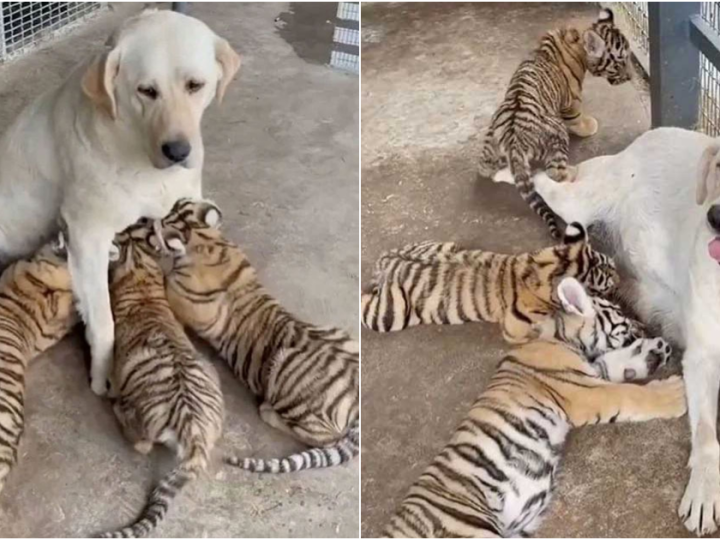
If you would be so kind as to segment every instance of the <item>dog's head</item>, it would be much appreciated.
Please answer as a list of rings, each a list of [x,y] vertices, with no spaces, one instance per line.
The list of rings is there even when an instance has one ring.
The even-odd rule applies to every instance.
[[[712,235],[708,244],[708,255],[720,264],[720,142],[714,142],[703,151],[698,168],[699,172],[696,190],[696,204],[701,205],[708,205],[706,216],[706,223]]]
[[[128,20],[108,39],[106,51],[95,58],[85,73],[82,82],[83,93],[97,106],[98,114],[106,114],[114,121],[128,125],[133,136],[142,140],[144,150],[153,166],[161,170],[175,165],[191,168],[201,165],[203,152],[200,124],[203,113],[214,97],[221,100],[229,83],[239,69],[240,59],[227,42],[218,36],[199,20],[171,11],[147,10]]]

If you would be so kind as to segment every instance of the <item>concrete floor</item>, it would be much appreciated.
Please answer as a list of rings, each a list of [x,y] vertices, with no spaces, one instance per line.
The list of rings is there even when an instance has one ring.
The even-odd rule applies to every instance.
[[[244,60],[237,79],[230,87],[221,107],[211,106],[204,121],[206,156],[203,191],[223,207],[227,235],[242,244],[268,288],[293,312],[319,324],[334,324],[357,334],[358,202],[358,76],[334,71],[320,63],[322,46],[330,48],[335,5],[219,4],[192,4],[192,12],[232,44]],[[120,433],[108,405],[90,392],[80,340],[74,336],[34,362],[28,376],[27,427],[20,449],[20,460],[0,498],[0,537],[89,536],[127,524],[140,511],[153,481],[171,466],[170,453],[157,452],[149,458],[133,452]],[[290,475],[265,476],[223,467],[219,456],[232,450],[240,454],[280,456],[303,447],[260,421],[253,397],[222,368],[227,410],[226,430],[209,475],[186,488],[156,534],[168,537],[357,537],[359,526],[358,459],[347,466]],[[60,82],[68,69],[88,53],[99,49],[115,24],[142,6],[125,4],[99,16],[89,24],[22,59],[0,67],[0,126],[4,126],[36,95]],[[298,55],[300,50],[313,50],[307,58]],[[296,16],[303,23],[292,31]]]
[[[541,220],[526,207],[513,187],[477,180],[475,166],[480,140],[479,134],[502,99],[511,74],[545,31],[566,24],[589,24],[597,10],[590,4],[407,4],[363,5],[362,156],[362,283],[368,283],[374,261],[385,250],[421,240],[456,241],[465,246],[514,253],[535,249],[551,243]],[[363,390],[362,536],[377,536],[408,488],[445,443],[490,378],[500,357],[508,350],[496,327],[482,323],[451,327],[420,327],[394,334],[378,334],[362,329]],[[689,432],[686,419],[630,425],[610,425],[577,430],[571,437],[555,497],[537,537],[687,537],[676,513],[687,479],[685,466],[689,453]],[[611,88],[605,80],[588,79],[585,94],[587,110],[598,118],[601,132],[589,140],[572,142],[571,162],[621,150],[650,126],[646,95],[631,84]]]

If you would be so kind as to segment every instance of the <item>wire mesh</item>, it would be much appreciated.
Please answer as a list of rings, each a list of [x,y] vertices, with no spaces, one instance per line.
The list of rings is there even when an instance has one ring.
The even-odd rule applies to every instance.
[[[700,79],[701,87],[700,98],[699,129],[712,136],[720,136],[720,71],[706,56],[700,53]],[[720,2],[702,2],[700,14],[705,21],[720,35]]]
[[[611,9],[612,9],[615,16],[616,23],[626,37],[630,42],[632,51],[635,56],[645,71],[649,73],[649,33],[648,10],[648,2],[609,2],[600,4]]]
[[[82,20],[101,8],[102,4],[95,2],[0,2],[0,62],[22,53],[71,24]]]
[[[339,2],[336,16],[336,20],[333,39],[334,46],[331,52],[330,65],[339,69],[359,73],[359,23],[360,15],[358,2]]]

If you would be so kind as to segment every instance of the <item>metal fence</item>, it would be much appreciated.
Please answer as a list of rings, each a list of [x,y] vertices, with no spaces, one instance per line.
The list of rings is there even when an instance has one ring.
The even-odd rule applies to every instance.
[[[360,59],[359,58],[360,51],[359,46],[359,25],[360,15],[358,2],[339,2],[336,18],[333,40],[333,49],[331,52],[330,64],[334,67],[359,74]]]
[[[649,37],[648,2],[615,2],[600,4],[612,9],[616,19],[616,23],[628,38],[631,44],[631,48],[633,53],[645,71],[649,73]]]
[[[700,107],[698,128],[702,131],[714,136],[720,135],[720,72],[706,55],[700,52]],[[705,2],[700,4],[700,16],[714,33],[720,36],[720,2]]]
[[[21,54],[41,42],[72,24],[82,20],[101,8],[102,4],[95,2],[0,2],[0,62]]]

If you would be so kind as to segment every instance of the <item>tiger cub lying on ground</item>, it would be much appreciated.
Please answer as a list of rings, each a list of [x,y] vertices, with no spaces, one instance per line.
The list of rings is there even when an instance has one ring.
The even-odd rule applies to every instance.
[[[29,361],[65,337],[79,320],[74,304],[71,283],[64,247],[62,234],[58,239],[42,247],[33,257],[15,262],[4,270],[0,279],[0,377],[0,493],[4,486],[5,480],[18,458],[18,444],[24,428],[25,373]]]
[[[624,320],[618,306],[588,297],[576,279],[568,278],[561,282],[558,291],[564,309],[558,312],[556,328],[563,330],[551,341],[536,341],[516,348],[501,361],[494,376],[448,444],[413,485],[384,532],[391,537],[512,537],[532,533],[548,503],[554,486],[564,442],[571,428],[589,424],[679,417],[686,412],[682,377],[675,376],[641,385],[629,384],[625,380],[646,378],[668,359],[671,347],[661,339],[636,339],[639,326],[627,319],[618,327],[604,327],[598,320]]]
[[[181,325],[175,318],[166,298],[163,275],[154,250],[147,243],[146,222],[141,222],[116,235],[117,254],[111,255],[110,272],[110,296],[115,325],[115,349],[110,394],[114,401],[114,412],[126,436],[140,453],[148,454],[156,443],[165,444],[174,449],[180,461],[178,466],[159,483],[152,493],[139,519],[132,525],[114,533],[107,533],[103,537],[132,537],[147,536],[164,517],[172,500],[184,485],[193,480],[207,467],[210,454],[222,431],[224,408],[218,377],[213,366],[196,351]]]
[[[580,224],[572,224],[567,229],[564,244],[521,255],[500,254],[479,250],[461,250],[453,243],[426,243],[412,244],[383,254],[377,262],[370,293],[362,294],[362,325],[380,332],[394,331],[421,324],[459,324],[472,321],[500,322],[505,340],[511,343],[521,343],[537,338],[536,324],[549,318],[559,306],[552,287],[563,277],[575,277],[593,293],[606,294],[614,288],[619,278],[612,259],[593,249],[588,241],[585,229]]]
[[[553,237],[557,238],[560,234],[556,216],[535,190],[531,177],[531,165],[533,161],[543,161],[548,174],[557,181],[572,180],[576,172],[568,167],[569,140],[568,131],[583,138],[597,133],[598,125],[596,120],[582,112],[582,87],[586,71],[608,80],[610,84],[617,85],[630,80],[630,51],[628,41],[614,24],[613,12],[604,8],[595,23],[583,33],[573,28],[554,30],[545,35],[531,58],[522,62],[512,77],[503,102],[495,113],[484,139],[479,166],[479,174],[500,181],[515,183],[522,197],[547,224]]]
[[[161,243],[160,250],[171,253],[173,268],[166,273],[166,294],[174,313],[182,323],[211,344],[228,363],[236,376],[248,385],[251,391],[261,398],[260,416],[268,424],[286,432],[313,448],[282,459],[229,458],[228,463],[253,471],[277,473],[332,466],[348,461],[357,454],[359,442],[359,359],[357,343],[345,332],[334,328],[321,328],[301,321],[286,311],[261,285],[253,268],[242,251],[219,231],[221,213],[213,203],[181,199],[161,222],[156,222],[149,240]]]

